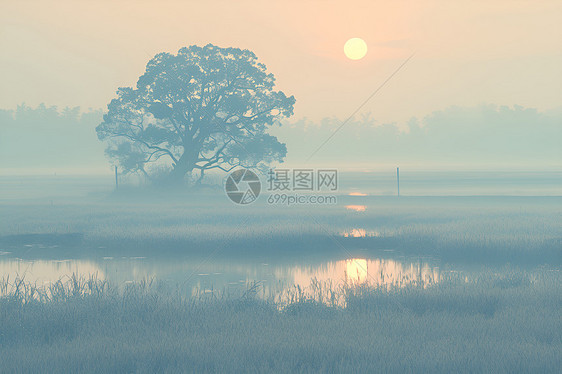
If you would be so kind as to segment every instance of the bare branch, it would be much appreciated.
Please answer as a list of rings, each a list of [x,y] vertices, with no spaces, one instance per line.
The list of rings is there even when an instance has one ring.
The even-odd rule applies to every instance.
[[[159,147],[148,143],[147,142],[127,134],[119,133],[115,133],[110,136],[111,137],[124,137],[135,142],[138,142],[142,144],[148,148],[163,152],[169,156],[173,161],[177,163],[177,159],[176,158],[172,153],[172,152],[164,148]]]

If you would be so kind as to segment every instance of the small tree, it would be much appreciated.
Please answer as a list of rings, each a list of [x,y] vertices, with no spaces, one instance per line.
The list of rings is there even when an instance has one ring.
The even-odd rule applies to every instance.
[[[126,172],[140,172],[151,177],[151,165],[166,166],[169,171],[167,177],[170,182],[177,183],[194,170],[200,170],[199,182],[207,170],[216,169],[228,171],[238,166],[249,168],[262,168],[275,161],[282,161],[286,154],[286,146],[275,137],[265,133],[269,126],[293,114],[294,96],[288,97],[282,92],[274,90],[275,78],[251,51],[234,48],[222,48],[209,44],[203,47],[193,46],[181,48],[176,55],[161,52],[148,62],[145,73],[140,77],[135,88],[119,88],[116,98],[111,101],[102,123],[96,129],[99,139],[108,143],[106,154],[116,162]]]

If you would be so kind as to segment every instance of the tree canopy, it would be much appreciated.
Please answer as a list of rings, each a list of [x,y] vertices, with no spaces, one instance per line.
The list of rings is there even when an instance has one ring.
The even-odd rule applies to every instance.
[[[194,170],[198,170],[201,179],[207,170],[216,169],[228,171],[238,166],[249,168],[263,168],[273,162],[282,161],[286,154],[286,145],[267,133],[268,127],[292,115],[295,99],[275,90],[275,78],[257,58],[253,52],[236,48],[222,48],[209,44],[203,47],[193,46],[181,48],[176,55],[168,53],[159,53],[148,62],[145,73],[139,78],[135,88],[119,88],[115,99],[110,102],[102,123],[96,129],[99,140],[107,142],[106,154],[126,172],[140,172],[151,178],[153,170],[165,168],[169,181],[178,182]]]

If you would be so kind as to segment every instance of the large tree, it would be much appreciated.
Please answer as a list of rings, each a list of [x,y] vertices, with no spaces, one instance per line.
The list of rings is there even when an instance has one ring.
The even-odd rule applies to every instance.
[[[145,73],[140,77],[135,88],[119,88],[116,98],[111,101],[102,123],[96,129],[99,139],[109,143],[106,152],[125,172],[141,172],[149,177],[154,169],[167,170],[167,178],[172,182],[180,181],[194,170],[198,170],[201,179],[206,170],[217,169],[228,171],[238,166],[253,168],[264,167],[275,161],[282,161],[286,153],[286,146],[266,132],[269,126],[293,114],[294,97],[275,90],[275,78],[251,51],[234,48],[222,48],[209,44],[203,47],[193,46],[181,48],[177,54],[160,53],[148,62]]]

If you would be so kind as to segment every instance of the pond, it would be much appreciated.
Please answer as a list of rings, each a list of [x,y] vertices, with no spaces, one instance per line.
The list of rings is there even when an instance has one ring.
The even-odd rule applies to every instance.
[[[20,259],[8,251],[0,252],[0,275],[5,279],[23,278],[25,282],[39,287],[65,279],[74,274],[80,277],[88,278],[92,277],[118,285],[150,279],[171,287],[179,287],[182,292],[194,296],[205,294],[222,295],[238,295],[246,291],[250,285],[259,285],[259,296],[266,298],[271,298],[280,301],[294,289],[298,289],[305,295],[312,297],[318,291],[318,286],[336,290],[344,286],[363,286],[389,288],[410,285],[427,286],[438,283],[440,278],[440,270],[436,260],[404,257],[354,257],[336,256],[322,260],[314,259],[291,260],[268,257],[220,260],[219,258],[205,257],[175,256],[171,257],[159,256],[150,257],[144,256],[108,257],[81,259]]]
[[[0,254],[0,276],[9,282],[19,278],[37,287],[47,286],[60,280],[65,281],[73,275],[87,279],[91,277],[121,287],[129,283],[151,280],[171,289],[177,289],[186,296],[205,297],[241,296],[250,289],[254,289],[257,296],[284,304],[298,296],[319,299],[324,302],[332,302],[341,306],[342,288],[364,286],[389,290],[396,287],[415,286],[426,287],[438,284],[442,276],[450,276],[452,270],[441,270],[437,259],[394,256],[390,250],[386,257],[355,257],[335,256],[323,259],[309,258],[287,260],[270,257],[243,258],[239,260],[204,257],[176,256],[172,257],[154,256],[107,257],[83,259],[20,259],[7,250]],[[332,298],[337,293],[337,300]]]
[[[5,217],[17,217],[16,224],[5,218],[6,232],[16,234],[0,237],[0,281],[11,282],[18,278],[39,288],[73,276],[105,280],[114,286],[124,287],[128,284],[148,280],[189,297],[204,298],[239,297],[250,290],[260,297],[283,304],[303,297],[342,305],[341,297],[349,287],[366,287],[387,290],[413,286],[425,288],[438,287],[446,280],[473,282],[485,271],[501,275],[514,270],[521,274],[548,265],[557,272],[560,267],[560,197],[502,197],[378,198],[358,191],[341,197],[338,206],[316,207],[312,216],[308,208],[279,209],[257,204],[249,210],[212,202],[200,209],[190,203],[164,205],[160,202],[143,205],[129,205],[124,203],[40,205],[6,206]],[[0,287],[0,295],[9,291],[6,287]]]

